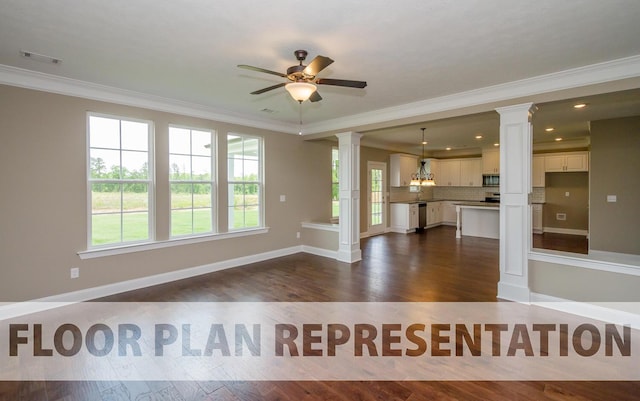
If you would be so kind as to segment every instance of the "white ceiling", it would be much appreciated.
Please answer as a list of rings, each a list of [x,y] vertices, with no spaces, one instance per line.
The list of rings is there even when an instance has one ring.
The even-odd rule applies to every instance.
[[[282,88],[260,95],[249,95],[253,91],[283,81],[276,76],[239,69],[236,64],[248,64],[280,72],[297,63],[292,51],[306,48],[310,59],[320,54],[336,60],[319,77],[364,80],[369,83],[365,90],[320,85],[321,102],[302,104],[303,129],[311,133],[360,126],[380,121],[385,112],[436,99],[582,67],[640,55],[640,2],[636,0],[539,0],[535,2],[516,0],[373,0],[368,1],[326,0],[310,4],[294,0],[263,1],[235,0],[158,1],[154,0],[0,0],[0,65],[28,70],[93,84],[176,102],[187,108],[205,110],[256,126],[278,127],[285,132],[298,132],[299,106]],[[495,113],[455,120],[462,125],[455,132],[488,132],[495,126]],[[399,147],[412,135],[419,138],[420,124],[378,132],[381,138],[410,129],[411,135],[386,140],[388,147],[397,138]],[[20,56],[21,49],[62,59],[60,64],[50,64]],[[438,146],[449,146],[445,135]],[[376,131],[371,133],[371,140],[375,142]]]

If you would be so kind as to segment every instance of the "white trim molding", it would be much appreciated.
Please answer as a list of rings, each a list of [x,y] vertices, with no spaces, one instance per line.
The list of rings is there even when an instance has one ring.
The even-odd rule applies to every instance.
[[[630,57],[622,58],[524,79],[448,95],[309,124],[305,126],[305,135],[344,130],[364,126],[482,105],[570,89],[640,77],[640,54]],[[97,84],[0,64],[0,83],[20,87],[155,110],[281,132],[291,134],[298,134],[299,128],[297,124],[287,123],[235,114],[205,106]]]
[[[306,253],[313,254],[313,255],[325,257],[337,260],[338,256],[338,254],[337,250],[331,250],[312,246],[306,245],[302,245],[301,247],[301,251]]]
[[[498,102],[519,98],[525,98],[541,94],[632,78],[640,77],[640,54],[630,57],[613,60],[552,73],[463,92],[363,113],[309,124],[305,126],[305,130],[310,134],[362,126],[409,118]]]
[[[285,133],[298,134],[298,125],[279,122],[274,120],[258,119],[244,115],[236,115],[227,111],[216,110],[206,106],[113,87],[24,69],[0,64],[0,84],[3,84],[30,89],[112,103],[189,116],[250,127],[271,130]]]
[[[161,241],[150,242],[139,244],[134,244],[115,247],[90,249],[89,250],[77,252],[81,260],[138,252],[164,248],[198,243],[219,240],[249,236],[268,233],[269,227],[262,228],[241,230],[223,233],[210,234],[185,238],[177,238]]]
[[[630,324],[634,328],[640,327],[640,315],[629,311],[638,311],[638,303],[628,302],[604,302],[600,303],[594,302],[578,302],[533,292],[531,294],[531,305],[542,307],[606,322],[610,322],[620,325]]]
[[[636,276],[640,276],[640,257],[636,256],[635,260],[626,260],[619,256],[615,259],[611,256],[621,254],[601,253],[591,251],[591,255],[582,255],[558,251],[536,249],[535,251],[530,251],[527,258],[531,260],[582,268],[621,274],[626,274]]]

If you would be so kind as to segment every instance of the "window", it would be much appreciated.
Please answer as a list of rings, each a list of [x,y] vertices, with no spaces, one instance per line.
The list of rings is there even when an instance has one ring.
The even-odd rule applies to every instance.
[[[152,238],[152,226],[153,184],[152,123],[147,121],[119,118],[89,113],[88,118],[88,145],[89,149],[88,178],[88,195],[91,213],[89,221],[89,248],[115,244],[146,241]]]
[[[262,171],[262,142],[261,138],[235,134],[227,134],[228,188],[228,226],[229,230],[259,227],[263,226],[262,217],[263,176]]]
[[[339,156],[339,152],[338,148],[333,147],[332,150],[332,216],[331,214],[332,220],[337,220],[339,217]]]
[[[175,237],[210,233],[214,231],[214,216],[213,212],[215,187],[214,182],[214,136],[211,131],[199,130],[173,126],[169,126],[169,157],[170,169],[169,174],[171,197],[171,236]]]

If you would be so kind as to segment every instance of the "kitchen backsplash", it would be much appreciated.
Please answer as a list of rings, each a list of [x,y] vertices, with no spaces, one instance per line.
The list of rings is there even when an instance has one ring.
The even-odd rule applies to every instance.
[[[421,192],[410,192],[409,187],[390,187],[389,200],[391,202],[402,202],[420,200],[428,200],[434,198],[433,193],[433,187],[420,187]]]
[[[488,194],[499,192],[499,188],[483,187],[451,187],[438,186],[434,187],[422,187],[420,193],[410,192],[409,187],[390,187],[390,202],[401,202],[419,200],[441,199],[450,200],[483,201]],[[532,202],[537,203],[545,203],[545,187],[534,187],[532,193]]]
[[[535,187],[533,188],[532,197],[532,202],[535,203],[544,203],[545,201],[545,188],[543,187]]]
[[[477,201],[485,200],[487,193],[499,192],[498,189],[478,187],[452,187],[436,186],[434,189],[434,199],[456,200]]]

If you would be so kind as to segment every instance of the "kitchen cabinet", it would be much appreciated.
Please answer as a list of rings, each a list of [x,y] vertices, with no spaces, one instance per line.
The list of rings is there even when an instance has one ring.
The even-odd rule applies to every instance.
[[[442,223],[442,202],[427,202],[427,227],[438,225]]]
[[[478,187],[482,186],[482,158],[472,158],[470,159],[464,159],[460,160],[460,186]]]
[[[409,186],[410,184],[412,174],[416,173],[418,169],[418,159],[416,156],[405,154],[390,154],[390,186],[395,187],[400,187]]]
[[[414,231],[419,225],[419,203],[392,203],[390,206],[390,231],[398,233],[408,233]]]
[[[543,233],[543,204],[532,204],[532,229],[533,233],[539,234]]]
[[[545,155],[544,168],[545,172],[584,172],[588,171],[588,152],[566,152],[568,153],[549,154]]]
[[[455,202],[453,201],[441,201],[442,219],[442,223],[448,225],[456,225],[457,218]]]
[[[482,174],[486,174],[493,175],[500,173],[500,153],[499,149],[487,149],[482,151]]]
[[[435,181],[438,186],[460,186],[460,173],[461,165],[459,159],[447,159],[443,160],[438,160],[438,176],[435,177]]]
[[[475,187],[482,187],[482,162],[480,158],[471,158],[469,159],[442,159],[437,161],[437,172],[434,173],[435,177],[435,181],[438,186]]]
[[[532,187],[545,187],[545,155],[533,155],[532,160]]]

